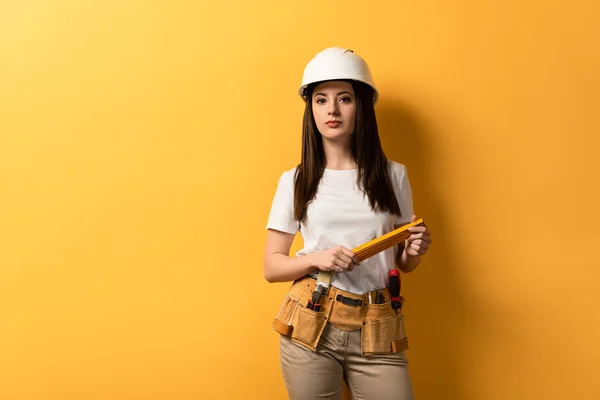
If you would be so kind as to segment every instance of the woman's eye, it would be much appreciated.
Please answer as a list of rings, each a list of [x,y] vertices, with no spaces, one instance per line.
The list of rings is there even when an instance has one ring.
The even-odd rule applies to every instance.
[[[340,98],[340,101],[346,103],[348,103],[352,101],[351,97],[347,96]]]
[[[325,103],[325,99],[321,98],[320,98],[316,100],[316,103],[319,104],[323,104]]]

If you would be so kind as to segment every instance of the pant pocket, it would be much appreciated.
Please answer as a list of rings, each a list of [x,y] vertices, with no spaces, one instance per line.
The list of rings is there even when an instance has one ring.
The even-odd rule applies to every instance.
[[[297,307],[296,311],[292,317],[292,323],[293,329],[291,335],[292,339],[308,347],[313,350],[315,350],[323,330],[326,324],[325,312],[318,312],[301,306]]]
[[[286,294],[281,304],[277,315],[273,323],[273,329],[279,333],[286,336],[290,336],[293,330],[292,323],[292,319],[294,315],[296,310],[299,306],[298,300],[292,298],[287,294]]]
[[[392,347],[395,340],[397,327],[397,317],[395,314],[377,318],[365,318],[363,321],[363,325],[361,331],[361,350],[363,355],[386,354],[394,352]]]

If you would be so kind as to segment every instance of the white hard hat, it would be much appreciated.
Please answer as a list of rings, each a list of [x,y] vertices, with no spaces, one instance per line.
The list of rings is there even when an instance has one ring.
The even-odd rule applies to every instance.
[[[378,100],[378,93],[373,80],[367,63],[359,56],[351,50],[338,47],[332,47],[321,51],[306,65],[303,76],[302,83],[298,91],[299,95],[306,101],[305,90],[309,84],[330,80],[335,80],[348,79],[362,82],[370,86],[374,91],[374,96],[373,103],[376,104]]]

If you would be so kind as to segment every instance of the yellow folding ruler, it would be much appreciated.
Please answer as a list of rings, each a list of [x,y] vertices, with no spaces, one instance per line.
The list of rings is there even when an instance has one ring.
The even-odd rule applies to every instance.
[[[418,220],[402,226],[388,233],[378,237],[353,249],[352,251],[358,258],[360,262],[372,256],[406,240],[412,234],[408,229],[423,223],[423,219],[418,219]],[[333,272],[327,271],[320,271],[318,274],[316,291],[327,293],[328,289],[333,277]]]

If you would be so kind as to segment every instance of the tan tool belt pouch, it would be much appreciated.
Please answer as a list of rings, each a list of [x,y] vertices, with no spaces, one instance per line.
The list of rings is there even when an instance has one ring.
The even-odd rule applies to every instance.
[[[346,331],[361,330],[361,350],[363,355],[387,354],[400,352],[408,348],[408,343],[404,326],[404,318],[401,312],[402,308],[394,310],[391,305],[390,296],[387,288],[371,292],[371,300],[375,300],[376,292],[382,292],[384,302],[380,304],[370,304],[369,293],[358,295],[338,289],[334,286],[330,286],[328,295],[322,297],[320,311],[315,311],[305,307],[311,298],[316,282],[315,278],[305,277],[294,282],[285,296],[273,325],[274,330],[309,349],[315,351],[326,324],[330,323],[337,328]],[[361,305],[355,305],[359,300]]]

